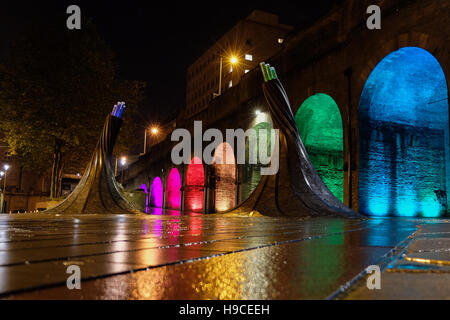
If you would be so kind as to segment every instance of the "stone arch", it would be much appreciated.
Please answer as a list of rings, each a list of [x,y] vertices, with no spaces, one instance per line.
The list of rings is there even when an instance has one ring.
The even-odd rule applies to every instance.
[[[141,184],[140,189],[144,191],[146,195],[145,200],[145,213],[148,213],[149,200],[148,189],[146,184],[144,183],[145,184]]]
[[[337,198],[343,201],[344,189],[343,156],[343,150],[344,146],[343,137],[343,129],[341,113],[335,101],[328,95],[321,92],[311,96],[304,101],[296,113],[295,120],[302,140],[306,148],[311,161],[319,175],[330,190]]]
[[[352,104],[357,107],[365,85],[372,71],[381,60],[392,52],[408,46],[421,48],[432,54],[441,65],[446,75],[450,74],[450,55],[448,55],[450,48],[448,41],[442,41],[442,39],[434,35],[415,31],[411,31],[397,35],[383,42],[372,43],[371,53],[367,62],[355,68],[352,87],[353,87]],[[359,149],[359,144],[355,138],[359,135],[358,125],[352,125],[354,130],[353,149],[352,153],[356,159],[359,159],[360,150]],[[355,200],[359,198],[359,174],[354,174],[352,181],[352,193]],[[356,124],[359,123],[358,112],[353,112],[351,121]],[[359,173],[359,161],[355,168],[357,173]],[[359,207],[359,200],[353,203]],[[447,88],[449,84],[447,78]]]
[[[273,129],[271,122],[267,121],[256,122],[252,128],[255,129],[257,138],[256,144],[252,145],[249,144],[249,140],[246,139],[245,149],[246,148],[246,160],[244,165],[240,166],[241,168],[239,173],[240,177],[240,193],[239,191],[241,202],[245,201],[256,188],[258,184],[261,179],[261,164],[259,161],[259,156],[257,163],[253,164],[250,163],[250,153],[255,151],[258,155],[261,147],[266,150],[266,154],[270,156],[272,147],[271,142],[270,130]],[[260,140],[260,130],[266,130],[267,134],[267,140],[265,141]]]
[[[203,164],[200,158],[194,157],[191,161],[187,168],[186,173],[185,180],[184,203],[184,211],[203,212],[204,208],[204,188],[205,174]]]
[[[166,189],[165,193],[166,201],[166,208],[170,209],[179,210],[181,207],[181,177],[179,172],[177,168],[172,168],[168,176],[166,183]]]
[[[158,176],[153,179],[150,191],[150,207],[161,208],[162,208],[163,204],[163,187],[162,182],[159,176]]]
[[[377,50],[374,53],[364,65],[357,79],[361,92],[368,78],[372,71],[378,64],[382,60],[391,53],[405,47],[417,47],[426,50],[436,58],[444,69],[445,74],[448,74],[448,70],[449,54],[448,56],[449,49],[448,44],[440,39],[430,36],[429,34],[417,32],[411,32],[409,33],[403,33],[389,40],[378,46]]]
[[[419,47],[403,47],[388,54],[375,66],[368,77],[361,95],[358,110],[359,138],[359,201],[360,211],[370,215],[388,215],[438,217],[448,211],[447,192],[450,180],[449,175],[450,171],[448,89],[445,74],[438,60],[428,51]]]
[[[236,206],[236,163],[233,148],[226,142],[222,143],[216,147],[213,158],[213,166],[215,178],[215,212],[223,212],[231,209]]]

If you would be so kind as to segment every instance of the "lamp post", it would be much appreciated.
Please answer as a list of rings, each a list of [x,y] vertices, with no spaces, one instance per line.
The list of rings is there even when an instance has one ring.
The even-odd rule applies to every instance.
[[[124,156],[122,156],[120,160],[121,168],[122,166],[121,175],[121,183],[123,183],[123,174],[124,170],[123,172],[124,167],[127,163],[127,158]]]
[[[11,167],[7,164],[5,164],[4,167],[4,171],[2,171],[0,172],[0,176],[2,176],[4,180],[3,183],[3,187],[0,202],[0,209],[3,214],[6,210],[4,210],[4,206],[6,191],[6,186],[7,170]]]
[[[145,129],[144,136],[144,151],[141,155],[147,154],[146,153],[147,137],[147,130],[149,129]],[[159,133],[159,129],[156,127],[152,127],[150,130],[151,134],[154,135],[155,135]]]
[[[219,75],[219,86],[218,93],[216,93],[215,92],[214,97],[220,96],[222,91],[222,77],[223,61],[223,57],[221,54],[220,58]],[[238,59],[237,57],[232,55],[232,56],[229,57],[229,61],[231,65],[235,65],[238,63]]]
[[[116,178],[117,175],[118,161],[119,159],[116,155],[115,160],[115,167],[114,172]],[[127,165],[126,164],[127,160],[125,156],[123,156],[120,158],[120,162],[121,166]]]

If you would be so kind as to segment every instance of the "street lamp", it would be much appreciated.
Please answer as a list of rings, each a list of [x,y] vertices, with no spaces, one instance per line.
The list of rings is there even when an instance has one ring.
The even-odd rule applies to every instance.
[[[222,77],[223,61],[223,57],[221,54],[220,58],[219,75],[219,89],[217,94],[214,94],[215,97],[220,96],[222,91],[221,86],[222,88]],[[236,65],[239,61],[239,60],[236,56],[232,55],[229,57],[229,61],[231,65]]]
[[[122,167],[121,174],[121,183],[123,183],[123,178],[124,168],[127,163],[127,158],[124,156],[123,155],[120,159],[120,163]]]
[[[0,202],[0,209],[3,214],[4,210],[4,204],[6,192],[6,186],[7,170],[11,167],[7,164],[5,164],[4,167],[4,171],[1,171],[0,174],[4,179],[3,189],[2,192]]]
[[[159,132],[158,128],[154,127],[151,129],[151,133],[153,134],[157,134]]]
[[[127,162],[127,160],[125,156],[123,156],[120,158],[120,162],[121,166],[125,166]],[[117,176],[118,159],[117,155],[115,158],[115,162],[114,175]]]
[[[141,155],[147,154],[146,153],[147,137],[147,130],[149,129],[145,129],[144,138],[144,151]],[[150,133],[153,135],[157,135],[159,133],[159,129],[155,126],[150,129]]]

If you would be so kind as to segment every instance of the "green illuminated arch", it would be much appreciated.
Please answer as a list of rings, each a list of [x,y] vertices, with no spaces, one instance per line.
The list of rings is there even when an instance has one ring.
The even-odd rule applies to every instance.
[[[339,109],[334,100],[326,94],[318,93],[305,100],[298,110],[295,116],[295,120],[302,140],[306,148],[311,161],[321,178],[333,194],[343,202],[343,134],[342,121]]]
[[[241,173],[241,182],[239,194],[239,201],[240,203],[246,200],[256,188],[261,178],[261,166],[262,166],[259,162],[259,156],[257,164],[249,164],[250,145],[248,139],[246,139],[246,145],[245,143],[246,153],[246,161],[244,166],[242,166]],[[260,152],[259,147],[262,146],[263,150],[265,149],[267,156],[271,156],[271,129],[273,129],[272,125],[267,122],[261,122],[252,127],[254,128],[258,142],[252,147],[257,149],[251,151],[257,154]],[[264,130],[266,133],[266,141],[260,141],[261,135],[260,130]]]

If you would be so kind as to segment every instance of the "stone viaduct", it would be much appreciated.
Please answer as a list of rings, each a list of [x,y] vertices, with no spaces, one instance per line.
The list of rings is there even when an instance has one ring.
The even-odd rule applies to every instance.
[[[360,109],[361,97],[367,81],[377,65],[387,56],[403,48],[411,47],[425,50],[435,58],[439,63],[445,76],[450,74],[449,66],[450,32],[449,24],[450,2],[446,0],[418,0],[414,1],[396,0],[348,0],[331,10],[328,15],[307,28],[296,31],[287,38],[278,54],[266,62],[275,67],[279,77],[285,87],[295,115],[305,99],[321,92],[333,98],[339,109],[342,122],[342,159],[340,163],[343,181],[343,203],[355,210],[360,210],[361,128],[365,128]],[[254,69],[244,75],[237,85],[211,101],[207,109],[188,119],[182,111],[177,118],[177,128],[185,128],[192,132],[194,120],[202,120],[204,129],[217,128],[224,132],[228,128],[251,128],[261,121],[258,117],[263,117],[267,107],[261,89],[262,77],[259,69]],[[187,165],[173,166],[170,155],[175,142],[170,141],[170,134],[168,139],[154,146],[135,163],[126,170],[120,178],[126,190],[138,189],[144,183],[149,189],[155,177],[159,176],[165,189],[169,173],[173,167],[177,167],[181,181],[181,209],[186,209],[184,196]],[[214,206],[214,196],[217,176],[212,166],[204,166],[204,200],[203,213],[218,211]],[[382,21],[380,30],[370,30],[366,27],[367,7],[375,3],[381,7]],[[243,165],[237,165],[234,178],[236,203],[243,201],[244,193]],[[444,98],[447,110],[443,114],[446,118],[447,129],[441,129],[448,133],[448,89]],[[256,117],[255,110],[260,110],[262,115]],[[165,195],[162,206],[168,207]],[[448,150],[448,139],[446,139],[444,149]],[[271,119],[264,119],[265,122],[271,123]]]

